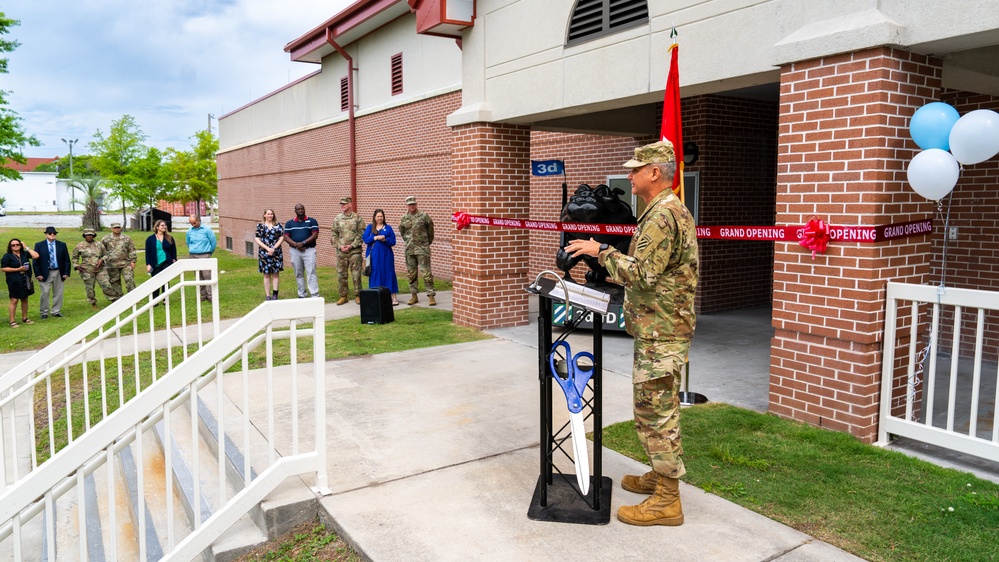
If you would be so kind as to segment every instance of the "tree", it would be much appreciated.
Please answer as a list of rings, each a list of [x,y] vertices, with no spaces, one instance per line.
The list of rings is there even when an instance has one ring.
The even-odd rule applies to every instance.
[[[70,179],[70,161],[68,155],[51,162],[46,162],[37,166],[34,171],[41,172],[57,172],[57,178],[62,179]],[[97,174],[91,162],[93,156],[85,155],[74,155],[74,174],[77,176],[93,176]]]
[[[21,175],[17,170],[7,167],[7,162],[12,161],[24,164],[26,160],[22,152],[22,146],[40,146],[39,140],[32,135],[27,135],[21,124],[22,120],[17,113],[7,107],[8,103],[6,97],[8,92],[0,90],[0,181],[21,179]],[[10,53],[19,46],[19,42],[4,39],[11,27],[19,25],[19,21],[7,18],[4,12],[0,11],[0,53]],[[0,57],[0,74],[6,74],[8,70],[8,57]]]
[[[92,155],[92,166],[106,180],[110,192],[121,200],[123,223],[126,218],[126,207],[128,203],[139,206],[149,202],[143,189],[137,189],[136,165],[139,160],[148,154],[148,149],[142,144],[147,137],[141,130],[132,116],[126,114],[112,123],[107,137],[98,129],[89,145]]]
[[[217,198],[217,169],[215,156],[219,148],[218,139],[208,131],[199,131],[194,135],[195,145],[188,151],[179,152],[173,149],[167,149],[168,165],[168,173],[175,186],[165,197],[166,200],[186,203],[194,201],[199,203],[203,201],[214,202]]]
[[[155,207],[157,201],[166,197],[171,183],[168,173],[168,169],[163,163],[163,153],[154,147],[147,147],[142,157],[136,160],[133,167],[133,178],[134,182],[131,190],[135,198],[133,203],[147,205],[151,208]]]
[[[69,182],[69,186],[74,190],[80,192],[82,199],[78,199],[74,197],[73,202],[82,204],[84,208],[84,212],[82,218],[82,229],[91,228],[97,231],[101,231],[100,210],[100,202],[104,199],[103,184],[103,179],[96,177],[78,177]]]

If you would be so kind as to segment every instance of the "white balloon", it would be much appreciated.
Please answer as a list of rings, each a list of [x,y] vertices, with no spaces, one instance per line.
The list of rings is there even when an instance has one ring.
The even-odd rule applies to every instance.
[[[941,199],[951,192],[958,180],[960,168],[958,162],[952,154],[941,149],[934,148],[922,151],[913,158],[907,169],[907,178],[914,191],[927,199],[936,201]]]
[[[957,161],[966,165],[979,163],[989,159],[999,153],[999,114],[990,110],[975,110],[964,115],[955,124],[951,130],[949,139],[950,149]]]

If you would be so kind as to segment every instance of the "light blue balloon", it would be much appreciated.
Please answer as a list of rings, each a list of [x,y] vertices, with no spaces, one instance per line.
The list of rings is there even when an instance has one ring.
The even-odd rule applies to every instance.
[[[947,151],[951,148],[949,138],[951,130],[960,117],[958,111],[948,104],[941,102],[933,102],[923,106],[915,112],[910,121],[910,131],[911,137],[920,148],[924,150],[935,148]]]

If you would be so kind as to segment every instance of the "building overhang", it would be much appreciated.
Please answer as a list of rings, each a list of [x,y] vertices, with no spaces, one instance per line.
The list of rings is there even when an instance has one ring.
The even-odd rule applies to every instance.
[[[327,29],[330,37],[341,45],[348,45],[377,29],[412,11],[407,0],[359,0],[305,34],[284,46],[284,51],[289,53],[293,61],[319,63],[325,57],[335,52],[327,40]]]

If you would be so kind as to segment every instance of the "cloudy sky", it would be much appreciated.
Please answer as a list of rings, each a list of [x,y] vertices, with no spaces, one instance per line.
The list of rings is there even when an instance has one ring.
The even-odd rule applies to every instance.
[[[25,156],[37,157],[66,156],[68,149],[61,139],[79,139],[73,154],[90,154],[88,145],[97,129],[106,134],[113,121],[128,113],[148,137],[145,144],[161,148],[188,149],[192,134],[208,127],[208,115],[220,116],[317,69],[317,65],[291,62],[283,47],[351,4],[354,0],[5,0],[0,7],[7,17],[21,22],[7,36],[22,44],[9,56],[9,74],[0,76],[0,88],[9,92],[10,107],[22,117],[25,131],[38,137],[43,146],[25,148]]]

